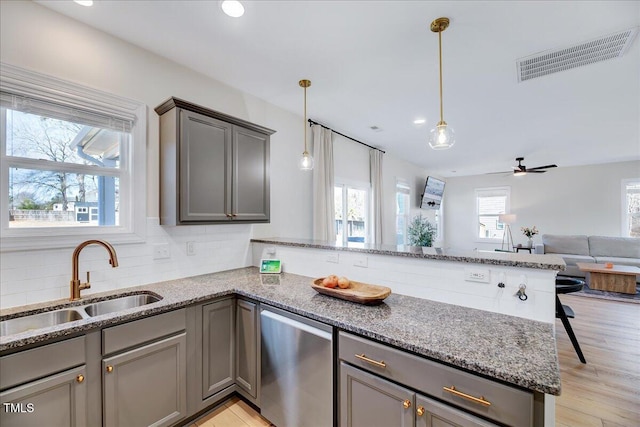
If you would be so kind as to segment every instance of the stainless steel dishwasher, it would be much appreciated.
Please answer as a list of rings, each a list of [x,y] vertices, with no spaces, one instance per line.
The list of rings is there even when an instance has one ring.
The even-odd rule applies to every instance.
[[[278,427],[328,427],[333,425],[333,374],[332,351],[332,330],[330,326],[277,309],[263,307],[260,314],[261,328],[261,414]]]

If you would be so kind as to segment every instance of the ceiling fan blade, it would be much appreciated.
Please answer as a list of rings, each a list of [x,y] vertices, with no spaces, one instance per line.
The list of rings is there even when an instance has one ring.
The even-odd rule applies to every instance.
[[[547,171],[545,170],[527,170],[526,174],[527,173],[544,173]]]
[[[554,168],[558,166],[554,164],[550,164],[552,165],[548,165],[536,167],[528,169],[527,168],[528,173],[530,171],[534,171],[544,169]]]
[[[503,172],[498,172],[484,173],[487,174],[511,174],[514,172],[512,171],[501,171]]]

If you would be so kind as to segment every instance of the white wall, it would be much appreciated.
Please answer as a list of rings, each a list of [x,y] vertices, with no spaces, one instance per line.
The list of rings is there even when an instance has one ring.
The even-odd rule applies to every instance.
[[[531,174],[521,177],[493,175],[483,175],[448,178],[445,190],[445,246],[462,250],[499,248],[500,244],[491,244],[479,243],[476,238],[475,217],[475,189],[484,187],[511,186],[511,213],[517,214],[517,221],[512,226],[514,242],[523,244],[526,240],[519,228],[523,226],[536,226],[541,234],[572,234],[620,236],[621,232],[622,204],[621,180],[632,178],[640,178],[640,161],[571,167],[559,167],[542,174]],[[540,242],[540,234],[533,238],[536,243]]]
[[[1,1],[0,6],[0,61],[142,102],[148,106],[147,173],[147,243],[115,246],[121,258],[118,269],[109,269],[99,248],[88,248],[82,257],[81,270],[91,269],[93,286],[85,294],[249,265],[249,237],[275,237],[312,238],[312,174],[299,171],[298,164],[302,149],[301,115],[293,114],[161,57],[31,2]],[[172,95],[276,130],[271,139],[271,224],[164,227],[158,226],[159,206],[159,123],[154,108]],[[0,308],[67,297],[71,270],[71,248],[0,254]],[[427,175],[418,168],[386,155],[384,160],[386,212],[385,242],[394,243],[395,175],[404,177],[410,182],[423,183]],[[349,159],[352,151],[361,151],[363,162],[358,166],[359,176],[368,176],[368,149],[343,139],[337,144],[336,157]],[[155,244],[169,244],[171,259],[154,261],[152,255]],[[196,242],[196,256],[186,257],[186,241]],[[24,268],[37,263],[38,268]]]
[[[300,172],[297,166],[302,147],[300,131],[302,118],[151,53],[59,14],[32,2],[2,2],[0,6],[0,61],[139,101],[148,106],[147,175],[147,243],[117,246],[121,265],[116,269],[110,269],[100,248],[89,248],[82,255],[81,270],[91,269],[93,287],[83,294],[250,265],[249,240],[253,234],[267,236],[311,237],[311,175]],[[162,227],[158,226],[159,204],[158,116],[153,109],[172,95],[277,130],[271,139],[271,225],[223,225],[176,227]],[[71,248],[55,250],[6,253],[0,254],[0,307],[7,307],[67,297],[71,270]],[[152,260],[153,245],[168,243],[172,257],[167,260]],[[196,241],[196,256],[186,257],[186,241]]]

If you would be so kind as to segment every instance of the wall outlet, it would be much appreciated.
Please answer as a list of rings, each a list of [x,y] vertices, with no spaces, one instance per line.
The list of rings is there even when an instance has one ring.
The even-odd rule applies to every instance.
[[[164,244],[158,244],[154,245],[153,250],[153,259],[156,260],[163,259],[167,259],[171,257],[170,249],[170,245],[166,243]]]
[[[353,263],[354,266],[363,267],[365,268],[368,267],[368,260],[366,256],[357,256],[359,257],[355,257]]]
[[[188,241],[186,244],[186,252],[187,256],[193,256],[196,254],[195,243],[194,241]]]
[[[490,270],[488,269],[469,268],[465,268],[464,273],[465,271],[465,280],[470,281],[486,283],[490,283]]]
[[[266,256],[267,254],[269,258],[274,258],[276,254],[276,248],[274,247],[267,247],[264,249]]]
[[[331,263],[339,263],[339,254],[337,253],[331,253],[327,255],[326,256],[326,262]]]

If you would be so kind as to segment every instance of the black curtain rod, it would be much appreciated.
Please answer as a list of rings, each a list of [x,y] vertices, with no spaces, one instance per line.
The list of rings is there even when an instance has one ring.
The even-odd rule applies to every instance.
[[[377,150],[385,154],[385,151],[362,142],[355,139],[346,135],[336,131],[322,124],[317,122],[310,119],[308,119],[308,123],[318,125],[335,133],[341,136],[351,140],[355,142],[370,148],[373,149]]]

